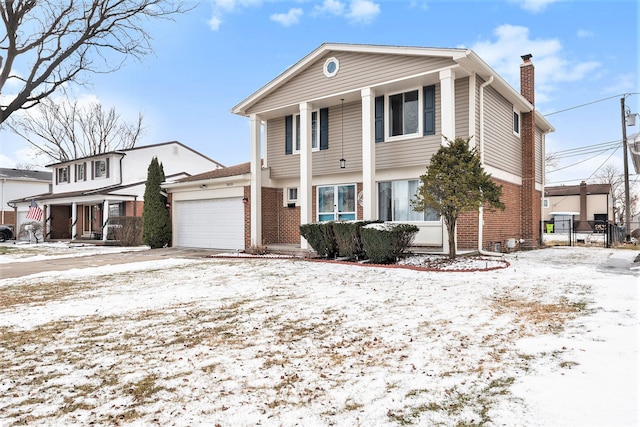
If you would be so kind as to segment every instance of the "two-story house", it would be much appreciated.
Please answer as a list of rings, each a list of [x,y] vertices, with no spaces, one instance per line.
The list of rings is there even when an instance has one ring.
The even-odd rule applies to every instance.
[[[480,154],[483,166],[502,187],[506,210],[489,214],[482,209],[459,219],[456,244],[461,248],[496,250],[509,242],[519,242],[523,248],[535,247],[539,244],[544,176],[545,135],[555,129],[534,107],[534,68],[530,55],[522,56],[520,94],[471,50],[348,44],[323,44],[231,109],[234,113],[250,119],[251,160],[250,191],[245,205],[250,222],[246,245],[283,243],[308,245],[298,232],[300,224],[331,220],[375,219],[413,223],[420,229],[414,244],[447,249],[446,230],[439,215],[434,212],[414,212],[411,207],[411,200],[433,154],[449,139],[469,137]]]
[[[24,209],[34,200],[44,212],[44,236],[49,239],[70,239],[89,238],[106,240],[108,236],[106,230],[109,218],[115,216],[142,216],[145,186],[149,166],[154,156],[162,164],[167,180],[177,179],[225,167],[223,165],[180,143],[174,141],[165,143],[135,147],[130,149],[112,151],[92,156],[49,165],[53,174],[51,192],[34,195],[11,201],[19,209]]]

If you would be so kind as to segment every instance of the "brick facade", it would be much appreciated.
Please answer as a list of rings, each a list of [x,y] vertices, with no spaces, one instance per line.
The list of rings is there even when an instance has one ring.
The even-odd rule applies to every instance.
[[[517,239],[521,239],[520,220],[521,187],[517,185],[495,179],[495,183],[502,186],[502,201],[505,205],[505,211],[497,210],[492,211],[485,207],[483,215],[483,237],[482,248],[486,250],[492,251],[496,250],[496,244],[500,244],[500,250],[504,251],[507,240],[512,238]],[[472,249],[474,250],[478,248],[478,212],[474,211],[463,214],[459,219],[457,226],[458,249]]]

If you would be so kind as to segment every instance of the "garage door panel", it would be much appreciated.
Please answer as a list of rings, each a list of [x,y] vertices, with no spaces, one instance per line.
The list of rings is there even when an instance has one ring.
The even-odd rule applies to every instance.
[[[225,198],[223,199],[216,199],[181,201],[176,202],[176,211],[177,235],[176,246],[219,249],[244,249],[244,206],[241,198]]]

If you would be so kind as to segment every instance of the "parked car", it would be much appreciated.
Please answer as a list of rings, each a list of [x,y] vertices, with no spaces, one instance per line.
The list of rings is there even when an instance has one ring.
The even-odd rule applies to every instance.
[[[7,240],[11,240],[15,239],[14,233],[13,232],[11,228],[5,225],[0,225],[0,242],[3,242]]]

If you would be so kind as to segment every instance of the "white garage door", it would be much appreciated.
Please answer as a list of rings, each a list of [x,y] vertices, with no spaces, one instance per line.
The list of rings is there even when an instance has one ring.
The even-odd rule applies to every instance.
[[[177,235],[176,242],[177,246],[182,247],[221,249],[244,249],[244,206],[241,198],[225,198],[223,199],[215,199],[184,201],[176,201],[175,206],[175,212],[177,224]]]

